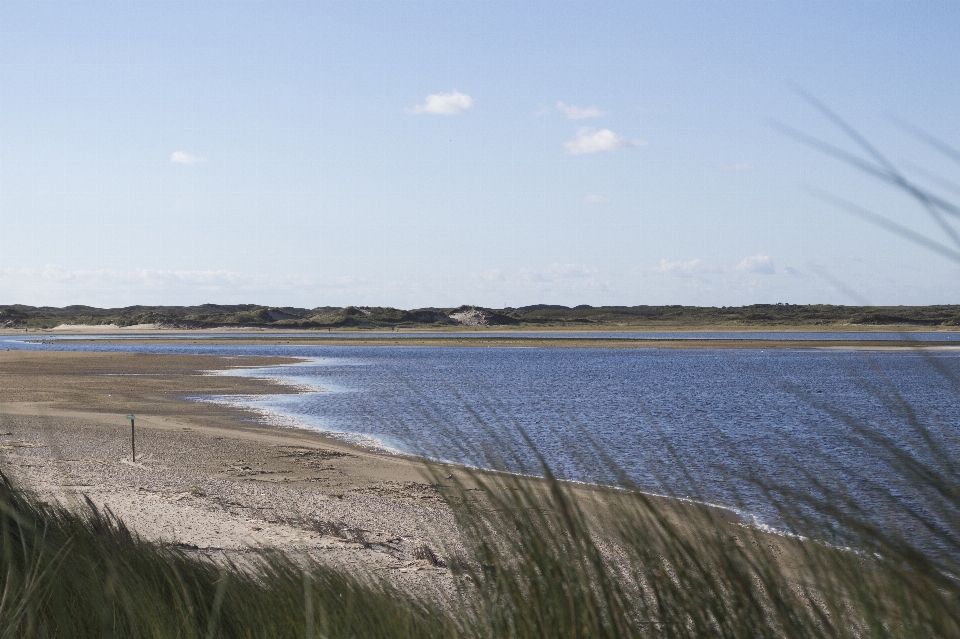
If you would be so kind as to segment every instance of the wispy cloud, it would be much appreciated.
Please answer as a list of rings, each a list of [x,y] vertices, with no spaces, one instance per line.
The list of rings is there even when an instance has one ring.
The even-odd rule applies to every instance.
[[[601,278],[598,268],[576,263],[555,263],[539,267],[504,270],[492,269],[473,274],[482,294],[491,294],[495,297],[505,295],[523,299],[557,299],[557,295],[566,298],[580,300],[610,291],[609,283]]]
[[[640,272],[654,273],[662,275],[686,277],[697,275],[723,276],[725,274],[732,276],[739,274],[752,274],[771,275],[776,273],[772,258],[768,255],[759,252],[759,254],[743,258],[739,263],[720,265],[711,265],[698,258],[689,261],[661,259],[658,265],[652,268],[640,269]],[[794,269],[789,269],[789,273],[795,273]]]
[[[572,155],[591,154],[602,152],[608,152],[643,145],[647,142],[640,140],[631,140],[619,135],[608,129],[595,130],[588,127],[582,127],[574,138],[564,143],[567,152]]]
[[[285,305],[315,299],[316,294],[323,294],[326,299],[352,303],[363,297],[378,299],[405,283],[387,282],[380,287],[362,278],[343,276],[324,276],[293,274],[262,275],[219,269],[201,270],[127,269],[69,269],[53,263],[39,269],[26,267],[0,269],[0,295],[28,304],[43,305],[63,305],[77,302],[78,298],[85,304],[107,306],[170,303],[164,300],[176,299],[185,304],[214,302],[219,303],[235,303],[256,298],[266,304],[272,303]]]
[[[584,108],[573,105],[567,105],[559,100],[556,105],[557,109],[565,114],[568,119],[576,120],[602,117],[606,113],[593,106]]]
[[[735,270],[752,273],[765,274],[774,274],[775,270],[773,262],[770,256],[761,253],[754,256],[750,256],[745,258],[737,265]]]
[[[23,268],[18,272],[23,275],[35,275],[43,280],[51,282],[75,282],[90,283],[96,281],[116,283],[123,282],[141,284],[169,285],[174,282],[187,282],[198,285],[228,285],[235,284],[242,278],[238,273],[225,270],[163,270],[141,269],[122,270],[104,269],[81,269],[77,270],[65,269],[58,265],[48,264],[41,272]]]
[[[707,271],[707,267],[701,259],[696,259],[688,261],[671,261],[665,258],[660,260],[659,265],[651,270],[657,273],[674,276],[690,276],[699,274]]]
[[[424,103],[416,105],[407,111],[410,113],[417,114],[456,115],[465,113],[472,109],[475,103],[474,99],[469,95],[461,93],[454,89],[454,90],[448,93],[443,93],[431,94],[427,96]]]
[[[595,281],[599,269],[579,264],[569,263],[563,264],[559,263],[555,263],[546,268],[525,270],[520,271],[521,276],[535,282],[547,282],[554,283],[574,281]]]
[[[745,171],[752,170],[756,167],[750,163],[744,162],[735,162],[737,163],[728,164],[720,163],[716,166],[719,170],[728,171]]]
[[[176,151],[171,154],[170,159],[170,163],[187,164],[193,164],[204,161],[206,159],[184,151]]]
[[[583,200],[584,203],[594,205],[604,205],[610,203],[610,198],[601,195],[595,194],[589,194],[584,197]]]

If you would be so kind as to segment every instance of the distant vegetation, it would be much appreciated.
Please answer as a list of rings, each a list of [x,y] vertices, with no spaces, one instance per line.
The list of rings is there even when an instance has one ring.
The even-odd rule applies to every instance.
[[[960,326],[960,305],[912,306],[859,306],[764,304],[736,307],[652,306],[582,306],[537,305],[515,308],[493,309],[471,306],[406,310],[384,307],[319,307],[311,309],[290,307],[270,307],[251,304],[231,305],[206,304],[197,306],[135,306],[105,309],[77,305],[60,308],[17,305],[0,306],[0,328],[51,328],[63,324],[131,326],[141,324],[152,324],[167,328],[185,329],[231,327],[254,327],[320,329],[355,328],[423,328],[476,326],[538,328],[667,329],[686,328],[896,326]]]

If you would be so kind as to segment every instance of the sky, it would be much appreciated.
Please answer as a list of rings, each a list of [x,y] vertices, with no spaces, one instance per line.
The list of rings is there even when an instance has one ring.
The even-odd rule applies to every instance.
[[[849,212],[855,205],[943,244],[950,238],[914,198],[785,132],[784,126],[867,158],[862,149],[805,96],[813,96],[843,118],[911,179],[949,200],[960,202],[960,163],[921,139],[916,126],[953,148],[960,147],[959,3],[881,0],[544,2],[277,2],[70,2],[5,0],[0,5],[0,304],[125,306],[135,304],[253,303],[304,307],[358,305],[402,307],[683,304],[721,306],[761,303],[921,304],[960,303],[960,262]]]

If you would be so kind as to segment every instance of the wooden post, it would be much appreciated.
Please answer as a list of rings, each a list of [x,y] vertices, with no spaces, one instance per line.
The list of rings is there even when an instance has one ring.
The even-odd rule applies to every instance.
[[[132,460],[135,464],[136,459],[135,444],[135,427],[134,429],[135,421],[135,415],[129,413],[126,417],[130,420],[131,426],[131,434],[132,456]]]

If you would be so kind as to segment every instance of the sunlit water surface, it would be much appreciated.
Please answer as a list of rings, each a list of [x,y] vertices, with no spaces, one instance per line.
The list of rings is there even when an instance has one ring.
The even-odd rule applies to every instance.
[[[254,408],[274,423],[304,427],[385,450],[419,454],[464,464],[538,474],[541,470],[525,436],[559,476],[580,481],[618,483],[613,465],[642,488],[706,500],[771,518],[772,508],[757,483],[774,483],[810,492],[813,478],[834,477],[861,502],[878,509],[887,507],[889,492],[922,505],[925,489],[899,477],[890,452],[862,442],[861,425],[889,436],[895,447],[925,456],[931,445],[915,438],[908,426],[911,410],[922,423],[934,426],[934,447],[956,457],[956,433],[960,423],[960,349],[920,352],[795,349],[616,349],[263,345],[171,344],[77,344],[62,340],[41,346],[25,343],[25,337],[0,339],[0,347],[232,355],[282,355],[309,358],[305,364],[237,371],[229,374],[276,378],[303,388],[300,394],[240,398],[208,397],[195,399],[237,402]]]

